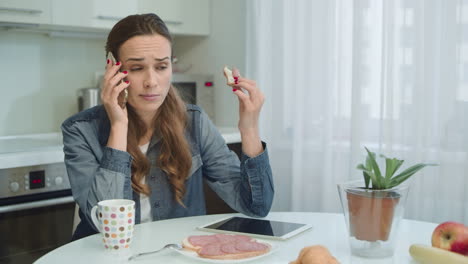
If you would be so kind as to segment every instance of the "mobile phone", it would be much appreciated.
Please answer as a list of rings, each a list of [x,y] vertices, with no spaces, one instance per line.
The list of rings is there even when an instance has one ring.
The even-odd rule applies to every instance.
[[[126,105],[128,97],[128,91],[126,87],[119,95],[118,98],[118,102],[122,109],[126,107]],[[114,66],[116,64],[116,60],[112,53],[113,52],[108,52],[107,59],[108,59],[113,62]],[[119,84],[121,83],[120,81]]]

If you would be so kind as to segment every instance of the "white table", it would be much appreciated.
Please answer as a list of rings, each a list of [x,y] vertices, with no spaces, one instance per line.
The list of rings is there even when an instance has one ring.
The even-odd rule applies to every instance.
[[[326,246],[330,251],[341,263],[364,264],[414,263],[408,252],[409,246],[414,243],[420,243],[430,245],[431,234],[437,224],[403,219],[401,220],[396,252],[393,258],[381,259],[368,259],[351,256],[348,241],[348,237],[343,214],[299,212],[271,212],[265,219],[312,224],[313,228],[286,241],[268,240],[279,249],[272,254],[256,260],[255,263],[288,263],[296,258],[300,250],[306,246],[320,244]],[[196,227],[231,215],[241,215],[239,214],[222,214],[172,219],[147,223],[135,226],[133,245],[127,252],[119,254],[104,250],[100,234],[87,237],[65,245],[43,256],[35,263],[64,263],[68,264],[77,263],[126,263],[129,254],[156,250],[169,243],[179,243],[187,236],[193,235],[212,234],[196,230]],[[131,262],[136,264],[151,263],[169,263],[173,264],[184,263],[194,263],[194,260],[171,250],[167,250],[156,254],[145,256]]]

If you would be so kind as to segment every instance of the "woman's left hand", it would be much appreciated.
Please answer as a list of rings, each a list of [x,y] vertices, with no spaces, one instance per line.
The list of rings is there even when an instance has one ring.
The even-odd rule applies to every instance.
[[[238,70],[234,68],[232,72],[236,83],[232,87],[234,92],[239,100],[239,114],[240,116],[238,126],[241,135],[242,143],[242,150],[248,157],[255,157],[264,151],[263,149],[259,134],[259,117],[262,106],[264,102],[264,95],[257,86],[255,81],[241,77]]]
[[[233,76],[237,82],[232,86],[234,92],[237,96],[239,100],[239,120],[238,127],[241,133],[244,132],[248,132],[250,133],[256,131],[258,134],[258,129],[259,117],[261,109],[265,99],[263,94],[257,86],[255,81],[241,77],[238,70],[234,68],[233,71]]]

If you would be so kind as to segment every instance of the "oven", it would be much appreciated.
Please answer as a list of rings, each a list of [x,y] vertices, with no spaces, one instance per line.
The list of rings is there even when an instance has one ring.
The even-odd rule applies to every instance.
[[[69,242],[72,234],[75,205],[71,192],[64,162],[60,135],[53,134],[53,141],[42,141],[43,146],[33,149],[18,148],[18,144],[23,144],[32,138],[10,138],[6,139],[0,138],[0,193],[0,263],[32,263],[40,257],[50,251]],[[35,144],[27,144],[30,148]],[[38,138],[32,140],[44,140]],[[53,142],[53,146],[47,145]]]
[[[178,91],[182,98],[185,102],[191,104],[195,104],[201,107],[207,114],[211,119],[211,120],[215,120],[214,88],[213,75],[193,74],[174,73],[172,77],[172,83]]]

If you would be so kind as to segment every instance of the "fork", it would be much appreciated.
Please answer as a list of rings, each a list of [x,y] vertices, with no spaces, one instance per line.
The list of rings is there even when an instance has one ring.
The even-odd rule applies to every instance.
[[[160,249],[153,251],[141,253],[135,254],[130,257],[129,257],[128,261],[134,260],[135,259],[139,257],[151,254],[156,253],[168,248],[173,248],[178,250],[182,249],[182,246],[179,244],[168,244],[166,245]]]

